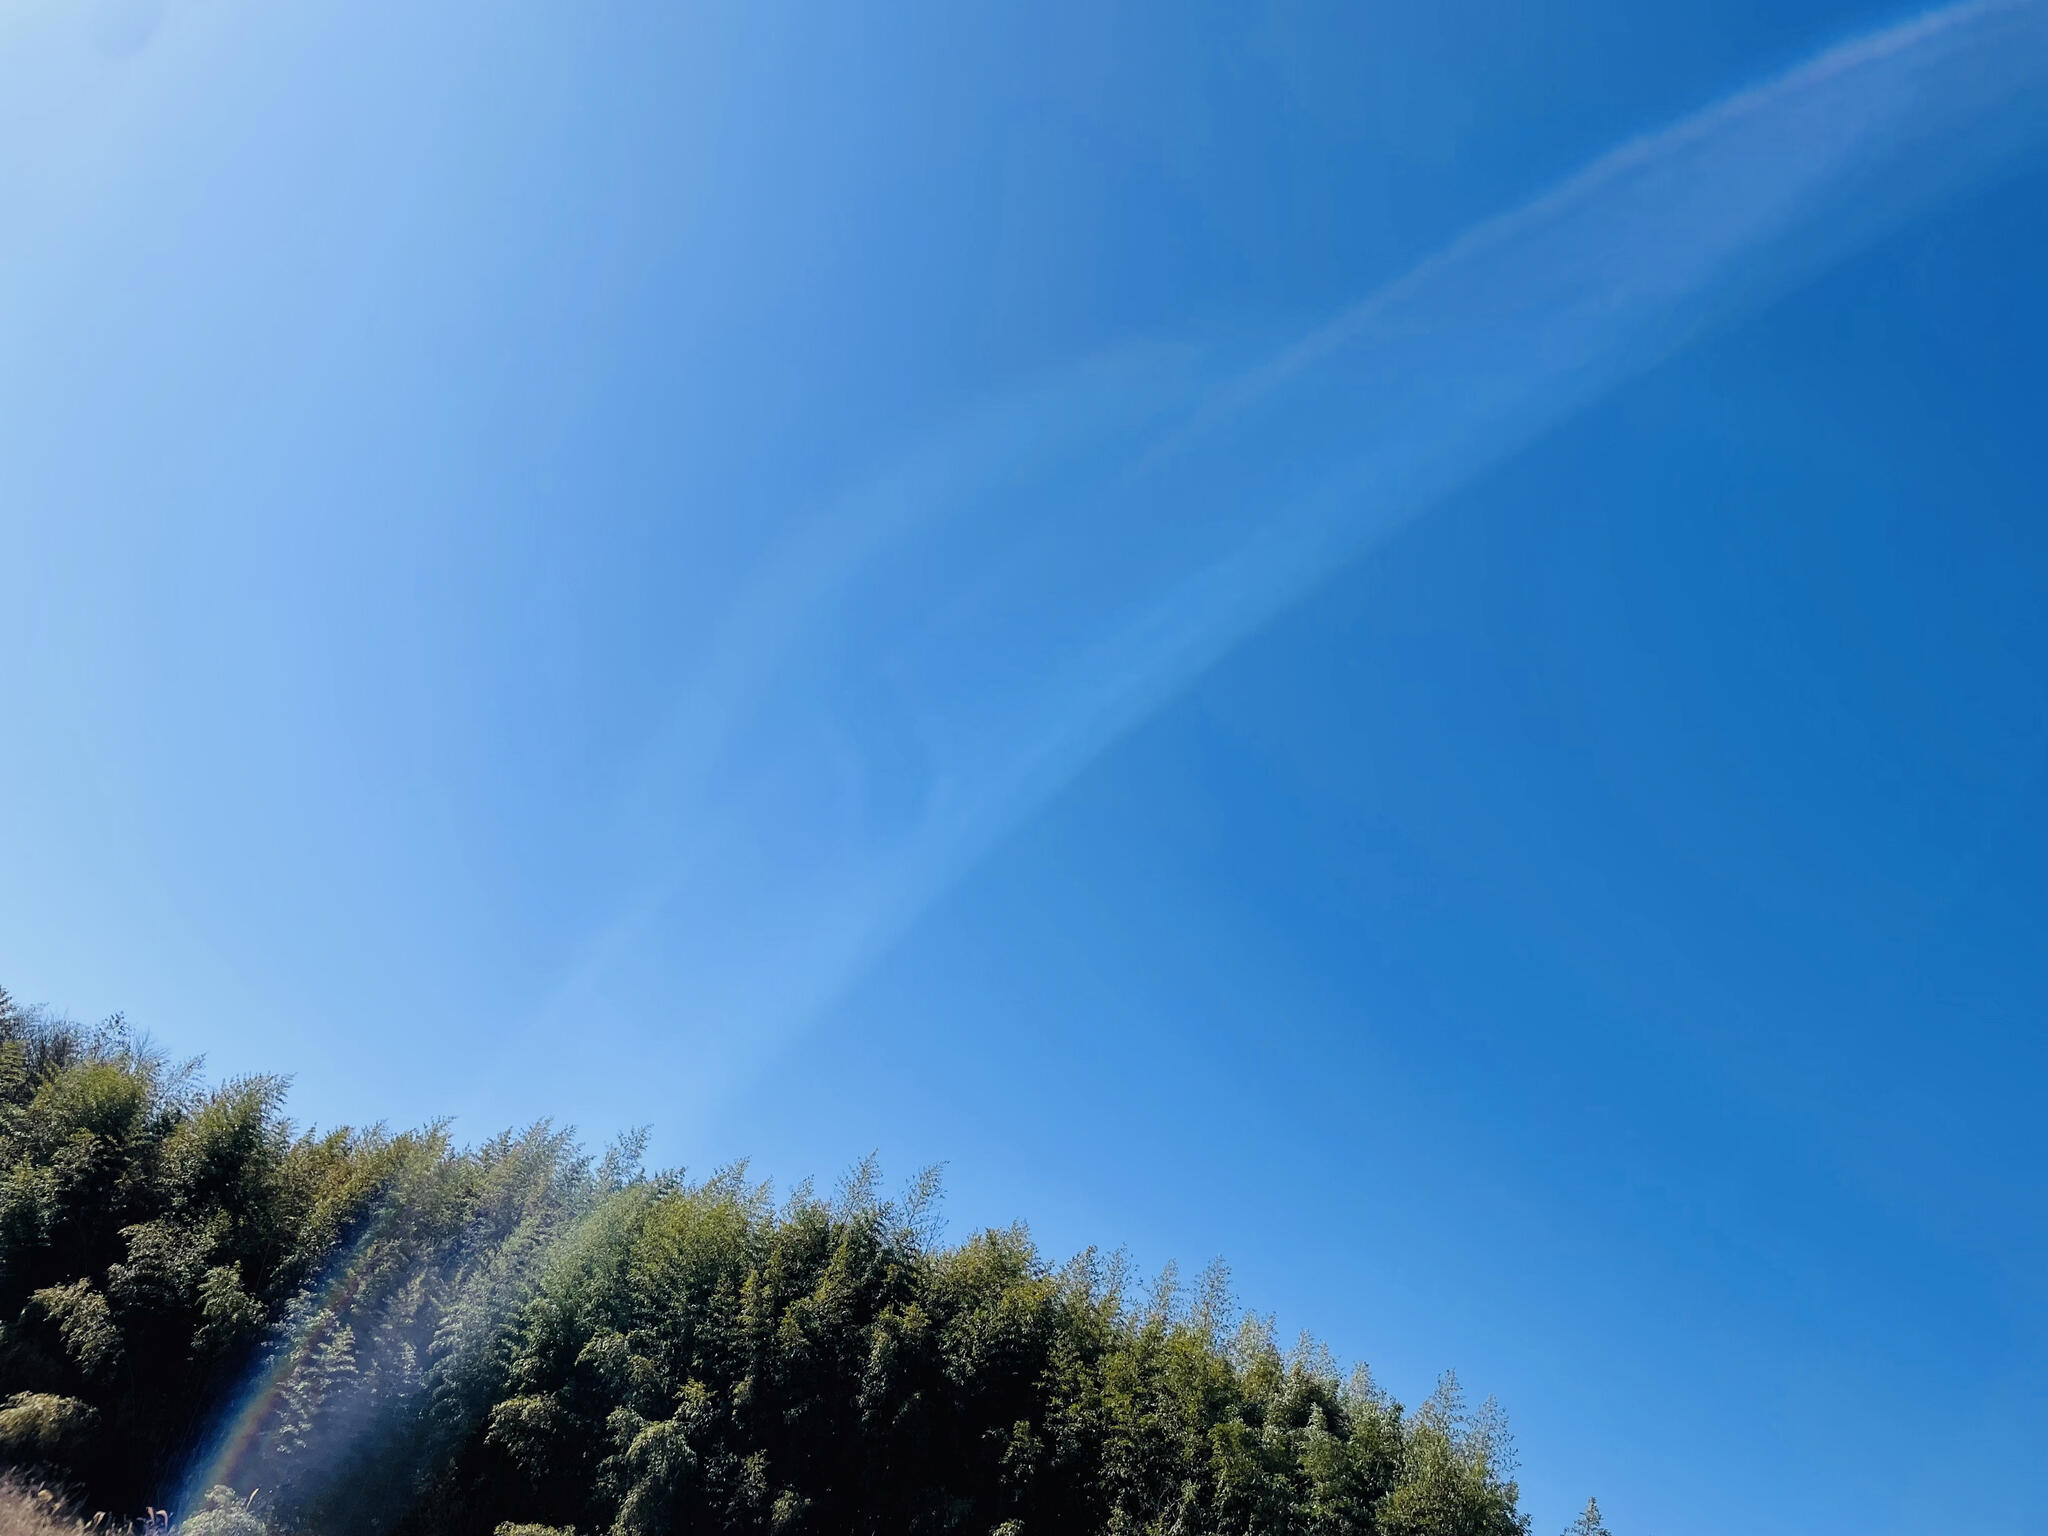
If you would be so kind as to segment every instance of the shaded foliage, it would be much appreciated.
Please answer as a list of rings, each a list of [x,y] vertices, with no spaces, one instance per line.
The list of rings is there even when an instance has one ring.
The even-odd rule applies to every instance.
[[[864,1163],[827,1199],[804,1186],[780,1202],[737,1168],[701,1181],[641,1173],[633,1143],[595,1163],[546,1125],[461,1150],[441,1130],[298,1132],[281,1116],[282,1083],[254,1078],[208,1088],[114,1023],[89,1032],[17,1007],[0,996],[0,1454],[85,1490],[95,1508],[179,1502],[192,1532],[434,1533],[438,1536],[666,1536],[670,1533],[1034,1533],[1521,1536],[1511,1446],[1494,1406],[1467,1413],[1453,1377],[1412,1412],[1308,1342],[1283,1351],[1266,1321],[1235,1314],[1220,1270],[1184,1294],[1169,1275],[1140,1295],[1120,1261],[1091,1253],[1053,1267],[1019,1227],[938,1241],[930,1176],[892,1202]]]

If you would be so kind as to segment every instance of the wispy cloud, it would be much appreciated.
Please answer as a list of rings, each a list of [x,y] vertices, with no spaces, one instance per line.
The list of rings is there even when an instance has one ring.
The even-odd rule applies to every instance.
[[[1622,145],[1546,196],[1479,226],[1364,302],[1246,367],[1167,348],[1106,359],[943,433],[896,474],[795,527],[732,600],[716,643],[689,659],[671,725],[642,766],[628,816],[648,873],[547,1006],[545,1024],[592,1008],[618,970],[658,958],[681,1031],[725,1061],[702,1080],[707,1094],[840,991],[988,846],[1132,723],[1346,560],[1711,324],[1778,294],[2038,142],[2048,111],[2048,8],[2034,0],[1981,0],[1865,36],[1663,131]]]

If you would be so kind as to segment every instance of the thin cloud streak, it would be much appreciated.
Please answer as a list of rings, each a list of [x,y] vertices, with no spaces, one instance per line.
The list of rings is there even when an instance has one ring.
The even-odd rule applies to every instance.
[[[659,996],[708,1100],[846,988],[978,856],[1124,731],[1336,568],[1705,328],[1777,295],[2040,142],[2048,97],[2048,8],[2036,0],[1979,0],[1862,37],[1658,133],[1625,144],[1545,196],[1482,225],[1335,320],[1246,368],[1167,348],[1099,360],[1054,386],[982,412],[887,480],[800,525],[731,600],[721,637],[700,656],[628,799],[627,832],[649,871],[541,1009],[535,1028],[588,1024],[609,996]]]

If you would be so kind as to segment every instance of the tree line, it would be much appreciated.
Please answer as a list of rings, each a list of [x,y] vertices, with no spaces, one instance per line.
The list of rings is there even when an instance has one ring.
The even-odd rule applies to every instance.
[[[1221,1271],[1140,1286],[1120,1260],[1093,1252],[1050,1264],[1020,1226],[942,1241],[931,1175],[886,1199],[871,1161],[825,1196],[804,1185],[780,1199],[737,1167],[700,1180],[644,1169],[631,1139],[596,1158],[546,1124],[458,1148],[444,1128],[299,1130],[283,1115],[284,1082],[257,1076],[210,1085],[116,1020],[86,1029],[0,995],[0,1460],[70,1493],[80,1511],[176,1510],[190,1536],[586,1536],[716,1532],[835,1536],[1202,1536],[1523,1536],[1506,1422],[1492,1403],[1469,1411],[1453,1377],[1412,1410],[1311,1343],[1282,1349],[1267,1321],[1233,1311]],[[1592,1505],[1573,1531],[1605,1533]]]

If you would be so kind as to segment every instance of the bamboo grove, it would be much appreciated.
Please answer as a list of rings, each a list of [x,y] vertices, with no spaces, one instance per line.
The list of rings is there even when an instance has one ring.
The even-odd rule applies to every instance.
[[[1468,1412],[1451,1377],[1412,1410],[1308,1343],[1282,1350],[1262,1320],[1233,1314],[1220,1274],[1137,1286],[1122,1264],[1093,1253],[1049,1264],[1021,1227],[941,1240],[930,1177],[885,1200],[873,1164],[860,1165],[829,1198],[802,1187],[779,1200],[736,1168],[702,1180],[645,1171],[631,1142],[595,1159],[544,1124],[463,1149],[443,1129],[301,1131],[283,1116],[283,1082],[255,1077],[211,1086],[116,1022],[86,1030],[0,996],[0,1460],[69,1493],[78,1511],[176,1510],[191,1536],[413,1536],[661,1536],[673,1532],[1119,1536],[1516,1536],[1523,1531],[1506,1428],[1492,1405]]]

